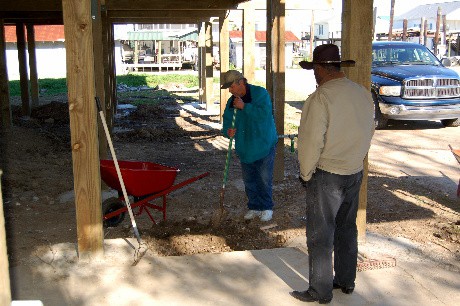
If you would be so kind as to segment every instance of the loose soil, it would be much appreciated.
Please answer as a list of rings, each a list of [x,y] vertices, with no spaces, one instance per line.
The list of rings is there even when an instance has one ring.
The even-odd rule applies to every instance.
[[[206,172],[211,175],[167,195],[167,220],[163,221],[160,213],[152,211],[156,225],[144,214],[137,216],[136,220],[142,236],[152,253],[164,256],[223,252],[283,247],[298,236],[304,237],[305,192],[298,182],[298,167],[295,153],[290,152],[290,141],[286,138],[284,156],[285,178],[274,184],[274,200],[276,204],[273,219],[265,224],[257,220],[245,221],[246,201],[238,158],[233,152],[225,195],[225,205],[229,213],[218,228],[210,226],[211,218],[218,208],[228,142],[221,134],[218,127],[219,119],[218,115],[199,115],[188,108],[194,104],[167,95],[162,104],[155,106],[141,106],[129,114],[118,113],[114,123],[113,142],[118,159],[154,162],[180,168],[176,183]],[[68,108],[66,98],[57,96],[48,99],[48,103],[34,110],[30,118],[21,118],[19,106],[13,109],[14,127],[9,131],[2,131],[0,148],[1,158],[3,200],[5,211],[8,253],[11,267],[26,262],[30,256],[57,243],[76,242],[76,216],[73,192],[73,179]],[[440,189],[427,190],[426,186],[403,176],[395,177],[374,169],[371,162],[368,184],[367,230],[391,237],[403,237],[424,245],[443,258],[456,260],[460,259],[460,211],[458,199],[446,196]],[[296,133],[302,101],[286,103],[285,134]],[[125,219],[118,227],[104,228],[104,238],[134,237],[127,214]],[[112,190],[103,189],[103,199],[116,195]],[[399,196],[389,197],[389,189]],[[394,133],[406,133],[401,129]]]

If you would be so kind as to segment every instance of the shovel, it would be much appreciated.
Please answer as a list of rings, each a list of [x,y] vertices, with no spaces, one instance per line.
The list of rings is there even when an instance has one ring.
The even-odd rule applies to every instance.
[[[132,265],[135,266],[145,254],[147,250],[146,244],[142,242],[136,223],[131,207],[122,176],[121,173],[116,156],[113,145],[102,108],[98,96],[95,99],[100,116],[109,146],[113,159],[119,181],[124,197],[125,202],[128,209],[129,214],[131,221],[134,233],[136,237],[138,244],[138,249],[131,245],[135,249],[134,256],[134,261]]]
[[[231,160],[231,152],[233,140],[234,137],[230,137],[229,143],[226,160],[224,172],[223,183],[222,188],[220,194],[220,204],[219,209],[215,211],[213,216],[212,217],[211,221],[212,227],[218,227],[223,219],[225,219],[225,218],[228,213],[224,206],[224,200],[225,188],[227,180],[230,160]],[[235,121],[237,110],[235,107],[233,114],[232,122],[231,124],[231,128],[233,129],[235,125]]]

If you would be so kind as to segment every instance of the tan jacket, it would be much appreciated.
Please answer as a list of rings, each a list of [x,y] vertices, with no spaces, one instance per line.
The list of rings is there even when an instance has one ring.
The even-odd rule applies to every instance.
[[[310,95],[303,106],[298,136],[298,158],[300,166],[300,175],[306,182],[310,179],[316,168],[332,173],[342,175],[355,174],[363,169],[363,161],[369,149],[374,130],[374,108],[371,93],[362,86],[355,83],[344,77],[331,80],[318,87],[314,93]]]

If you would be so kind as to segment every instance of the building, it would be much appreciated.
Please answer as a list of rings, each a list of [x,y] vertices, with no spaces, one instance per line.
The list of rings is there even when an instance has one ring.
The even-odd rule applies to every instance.
[[[242,31],[229,31],[230,43],[230,62],[236,67],[241,68],[243,64],[243,43],[242,38],[243,34]],[[255,31],[255,67],[261,68],[265,69],[266,59],[266,31]],[[301,42],[301,40],[294,35],[291,31],[285,31],[285,61],[286,67],[293,67],[293,59],[295,55]]]

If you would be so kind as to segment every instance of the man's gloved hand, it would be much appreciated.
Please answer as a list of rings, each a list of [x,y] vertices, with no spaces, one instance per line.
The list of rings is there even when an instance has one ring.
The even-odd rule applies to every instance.
[[[305,181],[299,174],[299,178],[298,176],[300,182],[302,185],[302,186],[306,188],[307,187],[307,183],[309,182]]]

